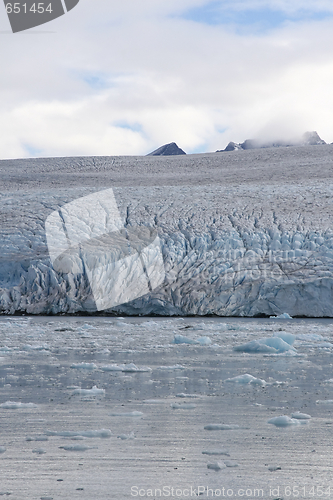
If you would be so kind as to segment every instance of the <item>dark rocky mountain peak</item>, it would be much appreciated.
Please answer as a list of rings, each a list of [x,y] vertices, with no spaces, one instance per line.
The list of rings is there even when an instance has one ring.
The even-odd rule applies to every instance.
[[[167,144],[160,147],[154,151],[148,154],[147,156],[163,156],[180,155],[184,155],[186,154],[183,150],[179,148],[175,142],[174,142]]]

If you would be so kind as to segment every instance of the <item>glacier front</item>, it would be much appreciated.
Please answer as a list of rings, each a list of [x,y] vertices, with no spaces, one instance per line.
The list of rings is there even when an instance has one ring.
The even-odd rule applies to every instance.
[[[166,157],[89,157],[7,160],[0,161],[0,312],[4,314],[26,313],[31,314],[94,313],[101,309],[96,303],[96,295],[86,270],[78,265],[76,271],[53,266],[47,241],[46,222],[52,213],[61,213],[66,205],[93,195],[103,198],[103,191],[112,190],[119,215],[118,225],[127,233],[141,228],[157,236],[156,257],[159,267],[163,266],[163,280],[156,281],[157,286],[147,288],[144,294],[128,294],[127,301],[102,310],[108,313],[135,315],[164,315],[277,316],[287,312],[290,316],[333,317],[333,209],[332,205],[333,185],[331,178],[333,162],[333,145],[321,145],[245,151]],[[96,225],[109,218],[107,204],[99,203]],[[110,250],[110,259],[103,253],[103,264],[111,269],[114,256]],[[131,284],[125,271],[123,284],[135,288],[137,276]],[[99,296],[100,304],[111,304],[107,297]],[[110,286],[103,284],[105,294],[111,294]],[[77,213],[77,225],[82,227],[82,217]]]

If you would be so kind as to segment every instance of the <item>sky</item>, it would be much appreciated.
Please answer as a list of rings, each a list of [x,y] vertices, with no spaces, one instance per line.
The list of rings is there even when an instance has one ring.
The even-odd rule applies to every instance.
[[[246,139],[288,139],[300,137],[305,131],[316,130],[327,143],[333,142],[333,0],[176,0],[80,0],[77,6],[65,15],[47,24],[19,33],[12,34],[4,6],[0,4],[0,158],[96,155],[144,155],[164,144],[174,142],[188,153],[200,153],[224,149],[229,141],[242,142]]]

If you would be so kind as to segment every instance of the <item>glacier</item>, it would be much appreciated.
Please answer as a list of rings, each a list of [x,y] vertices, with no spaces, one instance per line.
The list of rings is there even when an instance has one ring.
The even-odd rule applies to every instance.
[[[168,157],[89,157],[0,160],[0,314],[67,314],[84,313],[93,314],[98,313],[87,272],[67,272],[53,267],[46,238],[46,220],[52,213],[77,200],[112,188],[118,209],[122,227],[129,231],[144,228],[158,234],[165,275],[162,283],[139,297],[103,310],[102,314],[182,316],[201,315],[234,316],[277,316],[286,313],[293,317],[333,317],[333,207],[332,203],[333,185],[331,178],[333,145],[321,145],[241,151],[237,153],[214,153]]]

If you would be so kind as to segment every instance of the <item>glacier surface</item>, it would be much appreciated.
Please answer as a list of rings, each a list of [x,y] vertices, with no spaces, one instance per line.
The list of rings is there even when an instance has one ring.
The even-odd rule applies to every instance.
[[[331,178],[333,147],[329,145],[241,151],[237,155],[216,153],[175,157],[106,157],[0,160],[0,181],[2,185],[0,200],[0,313],[56,314],[85,312],[92,313],[98,311],[86,272],[67,273],[55,270],[49,255],[45,226],[47,218],[55,211],[80,198],[112,188],[124,229],[143,227],[158,233],[165,274],[163,283],[138,298],[105,310],[110,313],[133,315],[161,315],[278,316],[286,312],[289,316],[333,317],[333,207],[332,203],[333,185]]]

